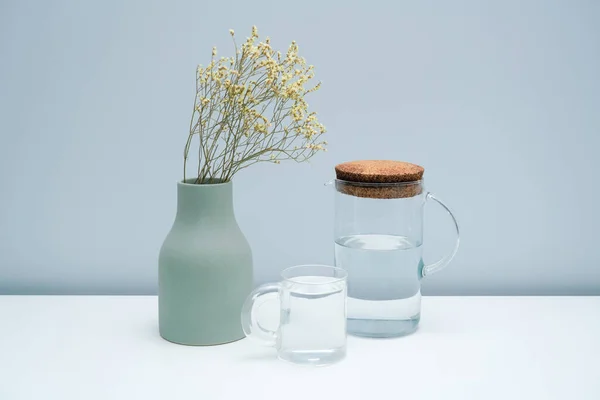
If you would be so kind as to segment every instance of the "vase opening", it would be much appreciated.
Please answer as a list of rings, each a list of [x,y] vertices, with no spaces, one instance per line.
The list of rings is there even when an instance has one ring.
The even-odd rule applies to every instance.
[[[184,180],[180,181],[180,183],[188,185],[218,185],[227,184],[231,182],[223,179],[213,178],[215,179],[210,179],[202,183],[196,183],[197,179],[197,177],[193,177],[195,178],[189,178],[184,181]]]

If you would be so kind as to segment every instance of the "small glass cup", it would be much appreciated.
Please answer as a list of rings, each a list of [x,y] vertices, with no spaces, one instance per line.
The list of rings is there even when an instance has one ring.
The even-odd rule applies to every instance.
[[[243,330],[248,337],[259,340],[265,344],[276,347],[280,359],[294,363],[319,366],[332,364],[343,359],[346,353],[346,289],[347,272],[340,268],[321,265],[301,265],[285,269],[282,274],[283,281],[261,285],[249,295],[243,307],[241,317]],[[274,331],[265,329],[257,317],[257,312],[264,303],[276,299],[280,304],[280,316],[278,329]],[[274,292],[277,296],[265,296]]]

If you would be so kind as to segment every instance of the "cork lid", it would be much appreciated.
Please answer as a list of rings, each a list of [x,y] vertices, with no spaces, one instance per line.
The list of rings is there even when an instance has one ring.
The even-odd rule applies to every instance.
[[[343,193],[359,197],[378,198],[388,199],[393,198],[403,198],[416,196],[422,192],[421,180],[424,173],[424,168],[418,165],[406,162],[387,160],[362,160],[348,162],[337,165],[335,169],[337,178],[336,189]]]

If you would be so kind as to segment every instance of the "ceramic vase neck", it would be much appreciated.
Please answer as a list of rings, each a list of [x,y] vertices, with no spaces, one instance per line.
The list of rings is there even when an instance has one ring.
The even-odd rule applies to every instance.
[[[178,182],[177,211],[176,219],[182,222],[192,223],[207,219],[216,220],[235,220],[233,208],[232,183],[230,182],[211,184],[198,184]]]

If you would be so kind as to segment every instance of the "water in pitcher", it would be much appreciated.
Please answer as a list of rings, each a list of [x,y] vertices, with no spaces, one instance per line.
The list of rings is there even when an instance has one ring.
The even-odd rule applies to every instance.
[[[329,364],[345,357],[346,328],[346,283],[342,281],[327,283],[333,278],[322,276],[299,276],[283,282],[284,286],[281,297],[282,306],[280,322],[280,341],[278,345],[280,358],[297,363],[310,364],[314,365]]]
[[[339,237],[335,242],[335,250],[336,266],[345,269],[348,273],[348,318],[347,325],[348,333],[360,336],[377,337],[390,337],[406,335],[415,331],[420,320],[420,270],[423,266],[421,245],[403,236],[372,234]]]

